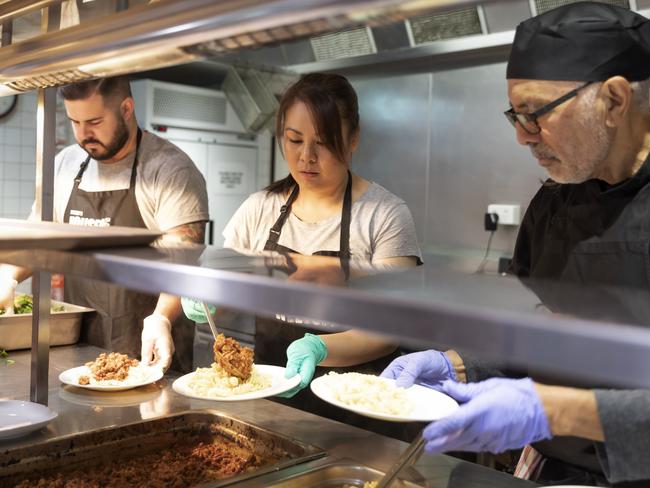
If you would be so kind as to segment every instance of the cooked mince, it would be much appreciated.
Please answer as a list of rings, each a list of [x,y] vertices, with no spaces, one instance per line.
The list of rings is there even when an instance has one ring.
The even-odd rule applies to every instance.
[[[32,476],[16,485],[15,488],[122,488],[127,486],[131,488],[168,487],[179,488],[189,487],[217,479],[233,476],[261,464],[253,453],[231,441],[224,438],[215,443],[206,442],[206,436],[191,436],[176,447],[122,460],[118,459],[110,460],[87,469],[61,472],[45,476]]]
[[[253,364],[254,355],[253,350],[247,347],[243,347],[239,342],[231,338],[227,338],[222,334],[218,334],[214,346],[215,362],[219,365],[230,375],[245,381],[251,377]]]
[[[123,381],[128,377],[130,367],[139,365],[139,360],[129,358],[128,355],[114,352],[109,353],[101,353],[95,361],[86,363],[86,366],[92,371],[93,377],[96,381],[112,380]]]

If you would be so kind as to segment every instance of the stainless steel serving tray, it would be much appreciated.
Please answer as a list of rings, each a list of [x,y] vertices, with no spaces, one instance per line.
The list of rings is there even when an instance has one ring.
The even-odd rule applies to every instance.
[[[9,488],[26,479],[32,479],[35,475],[43,476],[76,470],[92,470],[103,463],[110,463],[120,459],[133,458],[175,446],[183,436],[191,435],[209,429],[210,433],[215,433],[215,439],[224,437],[250,449],[261,459],[269,461],[255,468],[232,477],[201,484],[201,488],[221,487],[285,468],[323,456],[325,452],[321,449],[239,420],[208,410],[180,413],[157,419],[67,436],[37,444],[3,451],[0,444],[0,486]]]
[[[50,319],[50,346],[76,344],[79,339],[83,313],[95,312],[94,309],[58,301],[52,301],[52,306],[61,305],[64,309],[60,311],[51,312]],[[27,349],[31,347],[32,339],[32,313],[24,313],[26,314],[0,315],[0,349],[10,350]]]
[[[347,486],[362,488],[365,482],[377,481],[385,474],[380,471],[348,460],[328,458],[293,467],[284,471],[267,475],[263,477],[238,483],[235,488],[341,488]],[[414,477],[418,478],[416,482],[401,480],[396,480],[390,488],[428,488],[429,484],[416,472]],[[412,467],[404,472],[413,473]]]
[[[15,219],[8,219],[0,218],[0,249],[13,250],[38,249],[65,250],[145,245],[149,244],[159,237],[161,233],[146,229],[138,228],[114,226],[108,227],[90,227],[60,223],[46,222],[37,222]]]

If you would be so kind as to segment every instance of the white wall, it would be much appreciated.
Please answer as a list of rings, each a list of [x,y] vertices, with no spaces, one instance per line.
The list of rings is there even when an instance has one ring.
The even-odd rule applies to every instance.
[[[0,216],[7,218],[26,218],[30,211],[34,196],[35,173],[36,137],[36,92],[19,96],[17,105],[13,112],[5,118],[0,120]]]

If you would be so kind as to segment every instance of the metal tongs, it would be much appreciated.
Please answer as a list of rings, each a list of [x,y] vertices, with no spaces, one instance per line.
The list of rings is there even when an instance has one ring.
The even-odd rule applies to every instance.
[[[417,437],[402,454],[398,459],[378,482],[376,488],[388,488],[395,480],[404,467],[415,462],[421,454],[425,443],[421,432]]]
[[[218,333],[218,331],[215,323],[211,313],[208,306],[205,302],[201,302],[210,327],[212,333],[215,340],[216,341]]]

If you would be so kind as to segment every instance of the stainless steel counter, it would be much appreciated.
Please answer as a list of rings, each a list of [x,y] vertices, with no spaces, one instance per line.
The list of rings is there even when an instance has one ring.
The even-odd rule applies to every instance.
[[[0,441],[0,452],[14,447],[27,445],[62,436],[112,426],[116,426],[189,410],[211,409],[326,449],[331,456],[348,459],[384,471],[406,447],[405,443],[326,419],[267,400],[240,402],[212,402],[189,399],[176,394],[171,389],[173,373],[157,384],[116,394],[97,393],[60,385],[58,378],[60,372],[93,359],[102,351],[98,348],[83,345],[51,348],[50,356],[50,374],[49,407],[60,413],[59,417],[46,428],[18,440]],[[536,484],[515,479],[505,474],[447,456],[430,456],[424,455],[415,467],[427,479],[430,488],[484,488],[489,487],[502,488],[532,487]],[[29,399],[29,351],[10,353],[15,362],[12,366],[0,365],[0,399]],[[257,486],[251,482],[245,482],[246,487]]]

